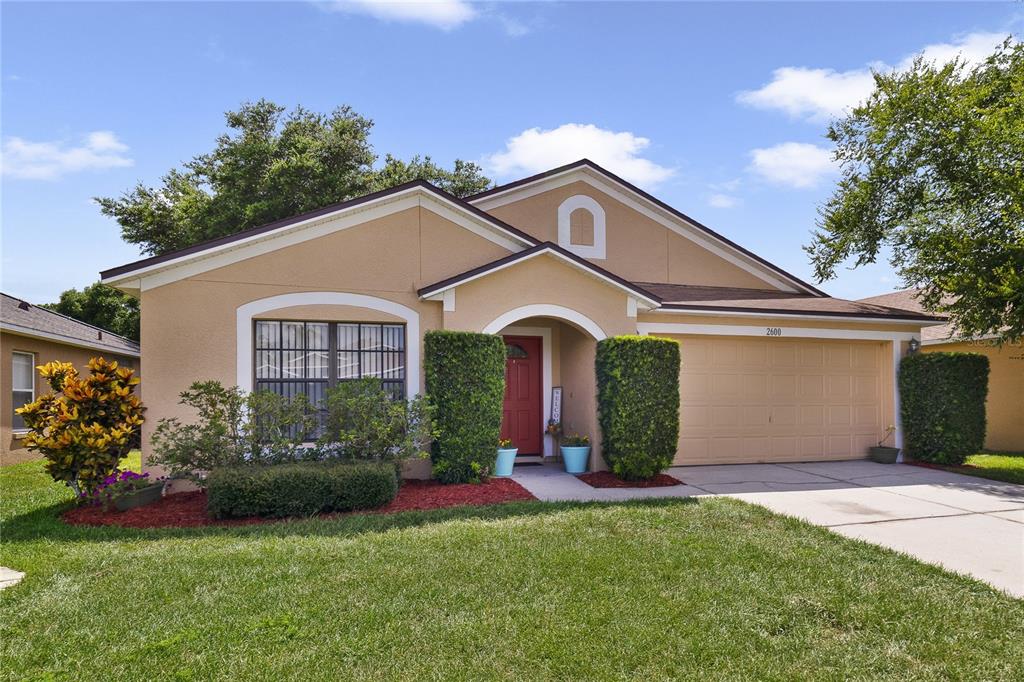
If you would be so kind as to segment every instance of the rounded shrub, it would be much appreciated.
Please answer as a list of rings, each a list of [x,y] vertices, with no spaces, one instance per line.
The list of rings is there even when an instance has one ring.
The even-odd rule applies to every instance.
[[[985,405],[988,389],[989,359],[982,354],[936,352],[910,355],[902,358],[898,376],[905,449],[908,455],[919,460],[943,464],[956,465],[962,464],[966,457],[977,452],[983,447],[986,429],[986,416]]]
[[[612,472],[621,478],[631,480],[651,478],[672,464],[678,446],[679,430],[679,390],[680,354],[678,342],[672,340],[645,336],[620,336],[602,340],[597,344],[596,363],[598,395],[598,415],[602,436],[602,456]]]
[[[496,448],[500,435],[503,408],[505,365],[505,344],[498,335],[443,330],[426,332],[425,336],[424,363],[427,396],[432,408],[435,438],[431,451],[434,477],[445,483],[476,482],[490,475],[496,456]]]
[[[396,466],[390,462],[332,463],[323,462],[310,462],[269,465],[244,465],[214,469],[206,479],[208,513],[214,518],[276,517],[307,516],[318,513],[354,511],[380,507],[394,499],[398,491],[399,483]]]

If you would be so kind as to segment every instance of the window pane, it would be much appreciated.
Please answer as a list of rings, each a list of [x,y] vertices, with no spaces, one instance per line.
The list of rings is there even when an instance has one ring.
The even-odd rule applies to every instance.
[[[359,346],[359,324],[337,324],[337,346],[338,350],[358,350]]]
[[[304,323],[288,322],[283,322],[281,331],[282,347],[288,349],[297,349],[303,347],[305,339]]]
[[[256,378],[277,378],[281,376],[280,371],[279,351],[257,351],[257,355]]]
[[[303,378],[305,375],[304,361],[305,363],[305,353],[302,351],[283,351],[282,356],[282,377],[287,378]]]
[[[361,355],[361,377],[380,377],[382,373],[382,369],[381,354],[376,352],[363,352]]]
[[[313,350],[329,350],[328,327],[326,323],[306,323],[306,348]]]
[[[344,379],[358,378],[359,374],[359,354],[355,352],[338,352],[338,371],[337,378]]]
[[[12,375],[13,391],[27,391],[32,392],[34,389],[34,356],[26,353],[12,353],[13,368]]]
[[[13,409],[19,408],[28,403],[33,402],[33,392],[29,391],[23,391],[15,390],[13,393]],[[26,428],[23,417],[15,412],[12,422],[12,428],[18,430]]]
[[[258,321],[256,324],[256,347],[266,349],[279,347],[279,341],[280,323],[275,321]]]
[[[329,354],[325,351],[311,351],[307,353],[307,372],[306,376],[309,378],[329,378],[329,368],[328,364]]]
[[[379,349],[382,343],[382,330],[380,325],[361,325],[361,350],[370,350]]]
[[[404,378],[404,354],[396,352],[388,352],[383,354],[383,359],[384,363],[383,370],[383,378],[390,379],[400,379]]]
[[[400,325],[386,325],[383,327],[384,339],[384,345],[386,350],[404,350],[404,326]]]

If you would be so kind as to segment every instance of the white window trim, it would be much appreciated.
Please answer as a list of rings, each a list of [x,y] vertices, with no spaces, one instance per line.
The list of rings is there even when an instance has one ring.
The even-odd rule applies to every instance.
[[[501,329],[498,333],[502,335],[517,336],[541,337],[542,343],[542,409],[543,413],[542,420],[542,425],[546,426],[551,414],[551,395],[553,386],[552,367],[553,350],[552,345],[552,329],[545,327],[532,327],[511,326]],[[543,456],[548,457],[553,456],[554,451],[553,447],[554,437],[545,432],[542,436],[543,448]]]
[[[497,334],[505,328],[520,320],[532,317],[551,317],[567,321],[580,327],[598,341],[608,337],[600,326],[588,317],[579,312],[563,306],[548,304],[531,304],[513,309],[501,315],[483,328],[482,333]]]
[[[588,195],[573,195],[561,203],[558,209],[558,244],[567,250],[583,258],[606,259],[606,217],[603,209],[598,202]],[[580,209],[587,210],[593,217],[593,245],[572,244],[571,239],[571,231],[570,216],[574,211]]]
[[[303,292],[274,296],[250,302],[238,307],[236,311],[236,385],[244,391],[251,391],[253,387],[253,318],[257,315],[281,308],[314,305],[343,305],[380,311],[401,318],[406,324],[406,380],[407,396],[410,400],[418,394],[420,385],[420,349],[421,343],[419,315],[415,310],[393,301],[365,295],[343,292]]]
[[[36,356],[34,352],[22,351],[12,351],[11,367],[12,387],[12,404],[14,391],[25,392],[25,389],[19,389],[14,386],[14,356],[18,355],[30,357],[30,367],[32,380],[31,383],[31,399],[27,402],[34,402],[36,398],[35,376]],[[27,433],[30,429],[26,427],[14,428],[12,422],[12,433],[17,434]],[[13,410],[21,405],[12,405],[12,420],[13,418]]]

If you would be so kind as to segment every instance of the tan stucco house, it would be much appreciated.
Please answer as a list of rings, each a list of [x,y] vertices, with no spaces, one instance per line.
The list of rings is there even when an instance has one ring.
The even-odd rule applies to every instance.
[[[682,341],[681,432],[676,459],[677,464],[860,459],[898,417],[895,369],[908,343],[935,319],[925,314],[832,298],[588,160],[583,160],[460,200],[425,182],[413,182],[161,256],[103,271],[103,282],[142,298],[142,349],[147,360],[142,396],[147,408],[146,436],[160,418],[180,414],[176,396],[195,379],[216,379],[228,385],[318,396],[331,383],[358,376],[379,376],[391,390],[411,396],[423,390],[422,334],[435,328],[503,334],[511,348],[503,430],[526,456],[554,455],[558,447],[543,431],[553,409],[553,388],[560,388],[560,416],[565,431],[585,433],[598,443],[594,357],[596,340],[619,334],[656,334]],[[602,467],[596,447],[590,465]]]
[[[986,417],[987,423],[985,449],[1016,452],[1024,452],[1024,342],[997,344],[992,336],[977,338],[965,338],[949,323],[923,328],[921,338],[922,352],[969,352],[982,354],[988,357],[990,365],[989,391],[986,403]],[[862,302],[892,307],[920,313],[925,311],[918,298],[920,290],[912,288],[863,299]]]
[[[140,354],[138,344],[107,331],[4,294],[0,294],[0,393],[0,464],[13,464],[38,456],[22,446],[21,441],[26,430],[20,416],[13,413],[17,409],[50,389],[39,376],[36,367],[52,361],[70,362],[84,374],[89,359],[98,356],[138,369]]]

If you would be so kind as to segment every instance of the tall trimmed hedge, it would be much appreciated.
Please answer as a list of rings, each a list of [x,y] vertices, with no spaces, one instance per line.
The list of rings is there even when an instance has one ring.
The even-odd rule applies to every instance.
[[[444,483],[476,482],[489,476],[495,461],[502,420],[506,356],[504,341],[497,335],[452,331],[430,331],[425,334],[425,350],[424,365],[428,398],[432,406],[436,436],[432,448],[433,472],[435,477]]]
[[[651,478],[672,464],[677,449],[679,434],[679,396],[680,350],[677,341],[643,336],[621,336],[602,340],[597,344],[596,365],[598,393],[598,414],[602,435],[602,456],[612,472],[624,479],[633,480]]]
[[[958,465],[968,456],[977,452],[983,447],[986,429],[986,415],[985,404],[988,390],[989,360],[982,354],[937,352],[909,355],[902,359],[899,371],[899,387],[901,399],[901,412],[906,451],[912,458],[936,463]]]

